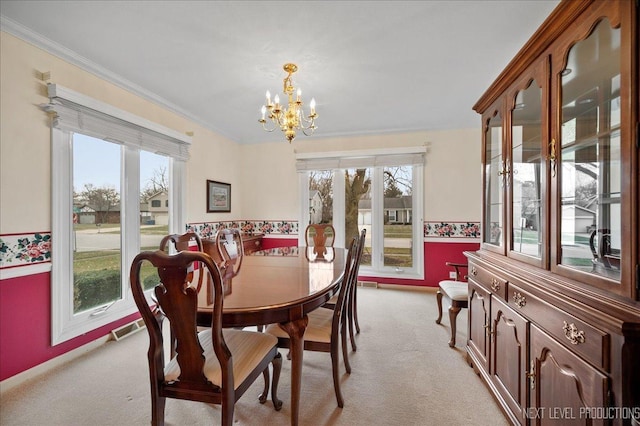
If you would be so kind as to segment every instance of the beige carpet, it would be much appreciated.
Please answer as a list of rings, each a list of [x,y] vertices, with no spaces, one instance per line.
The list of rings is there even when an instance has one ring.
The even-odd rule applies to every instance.
[[[436,309],[434,292],[381,288],[359,288],[359,312],[362,331],[357,338],[358,350],[351,353],[352,375],[342,375],[342,389],[345,400],[344,409],[337,408],[331,377],[330,354],[305,352],[300,415],[300,425],[305,426],[328,425],[504,425],[508,424],[498,407],[479,378],[465,362],[466,309],[458,317],[458,343],[455,349],[448,347],[449,333],[448,316],[443,321],[444,325],[435,325]],[[148,425],[150,421],[150,401],[146,355],[148,336],[145,330],[116,342],[111,342],[67,364],[2,394],[0,401],[0,424],[4,426],[15,425]],[[242,398],[235,408],[235,425],[288,425],[290,420],[290,366],[285,357],[278,394],[285,404],[280,412],[275,412],[270,402],[262,405],[256,400],[262,385],[261,378]],[[166,422],[171,425],[203,425],[220,424],[220,406],[167,399]]]

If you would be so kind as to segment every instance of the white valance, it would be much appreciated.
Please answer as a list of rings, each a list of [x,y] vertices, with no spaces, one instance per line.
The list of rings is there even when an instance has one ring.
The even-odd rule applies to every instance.
[[[426,147],[412,147],[403,149],[342,152],[307,154],[301,154],[296,156],[296,168],[298,172],[317,170],[348,169],[382,166],[383,167],[389,167],[411,165],[424,165],[425,161]]]
[[[186,161],[189,157],[190,137],[132,114],[55,84],[48,84],[50,103],[42,106],[46,111],[55,113],[52,126],[63,130],[75,132],[163,155],[169,156],[175,159]]]

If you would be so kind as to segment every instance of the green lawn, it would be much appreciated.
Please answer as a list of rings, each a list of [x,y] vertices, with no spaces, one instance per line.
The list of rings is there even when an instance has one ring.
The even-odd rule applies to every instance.
[[[74,273],[79,274],[79,273],[107,269],[111,269],[115,270],[120,269],[120,260],[121,258],[120,251],[110,251],[102,250],[100,251],[94,251],[76,252],[74,255]]]
[[[120,292],[121,281],[123,277],[128,283],[129,270],[121,271],[121,250],[98,250],[96,251],[83,251],[74,253],[74,312],[76,313],[106,304],[117,298],[121,297]],[[144,264],[141,269],[141,279],[146,289],[150,288],[158,281],[156,269],[149,264]],[[141,227],[141,234],[152,235],[166,235],[168,231],[168,225],[160,226]],[[120,224],[104,224],[99,227],[101,233],[120,234]],[[95,225],[74,225],[75,230],[97,229]],[[154,250],[158,247],[142,247],[141,250]]]
[[[100,226],[93,224],[74,224],[74,231],[94,230],[98,229],[100,233],[120,234],[120,224],[110,224],[100,224]],[[141,228],[141,234],[154,235],[168,235],[168,225],[155,225],[153,226],[145,226]]]

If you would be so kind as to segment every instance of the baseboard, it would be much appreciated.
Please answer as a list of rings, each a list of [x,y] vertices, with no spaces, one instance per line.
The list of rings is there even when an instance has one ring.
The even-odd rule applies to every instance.
[[[111,337],[109,334],[104,336],[68,352],[15,375],[0,382],[0,396],[5,392],[10,390],[20,385],[45,373],[54,368],[71,361],[105,344]]]
[[[437,287],[420,286],[393,284],[376,283],[376,287],[374,288],[381,289],[390,289],[407,291],[430,292],[434,293],[437,291]]]

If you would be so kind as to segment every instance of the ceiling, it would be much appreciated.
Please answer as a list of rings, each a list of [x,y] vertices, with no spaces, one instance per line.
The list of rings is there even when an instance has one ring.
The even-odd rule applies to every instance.
[[[16,1],[1,0],[2,29],[26,39],[79,66],[182,115],[238,143],[258,143],[285,140],[282,132],[265,133],[258,122],[266,90],[282,97],[283,63],[294,62],[299,66],[292,83],[302,89],[305,104],[315,97],[318,115],[316,137],[328,137],[478,127],[481,120],[471,108],[559,2],[555,0],[373,1]]]

